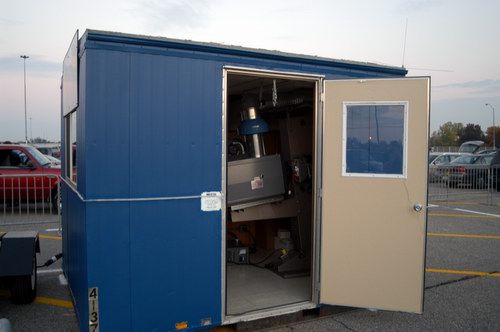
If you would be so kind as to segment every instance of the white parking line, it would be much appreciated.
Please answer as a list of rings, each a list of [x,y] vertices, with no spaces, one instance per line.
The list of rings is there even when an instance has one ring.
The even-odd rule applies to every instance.
[[[38,270],[37,273],[38,275],[43,274],[60,273],[62,273],[63,272],[61,268],[56,269],[42,270]]]
[[[481,215],[490,216],[500,218],[500,215],[496,214],[493,214],[481,212],[470,210],[455,208],[453,210],[469,213]]]
[[[500,218],[500,215],[476,211],[464,209],[457,208],[445,207],[451,210],[463,212],[468,213],[481,215],[495,217]],[[432,204],[428,204],[428,208],[432,208],[439,207],[439,205]]]
[[[65,274],[60,274],[59,277],[59,281],[60,285],[64,286],[68,285],[68,282],[65,276],[63,275]]]

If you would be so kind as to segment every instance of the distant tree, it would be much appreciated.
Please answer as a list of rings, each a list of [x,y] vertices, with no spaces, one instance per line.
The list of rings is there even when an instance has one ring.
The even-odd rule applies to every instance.
[[[45,139],[38,137],[33,139],[32,139],[31,143],[49,143],[49,141]]]
[[[439,130],[432,133],[430,140],[431,146],[458,146],[458,139],[460,138],[460,134],[464,128],[463,123],[457,123],[447,122],[440,126]]]
[[[492,147],[493,145],[493,126],[489,127],[488,127],[486,131],[486,135],[485,140],[486,146]],[[495,126],[495,133],[496,147],[499,148],[500,146],[500,126]]]
[[[485,141],[485,136],[480,126],[480,125],[469,123],[459,132],[458,137],[459,135],[458,144],[461,144],[468,141],[478,140]]]

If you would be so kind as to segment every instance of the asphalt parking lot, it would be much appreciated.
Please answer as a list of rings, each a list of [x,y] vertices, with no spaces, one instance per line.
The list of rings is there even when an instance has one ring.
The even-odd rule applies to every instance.
[[[500,206],[488,206],[472,202],[453,202],[446,207],[431,205],[429,209],[425,285],[424,311],[422,315],[383,311],[371,311],[363,309],[352,310],[332,316],[319,318],[304,322],[291,324],[270,330],[275,331],[419,331],[431,330],[452,331],[500,331]]]
[[[382,311],[371,311],[363,309],[350,310],[339,314],[317,318],[266,329],[270,331],[418,331],[424,330],[469,331],[500,331],[500,205],[491,206],[469,201],[451,203],[446,206],[433,205],[429,207],[426,268],[425,308],[422,315]],[[38,271],[38,296],[33,304],[18,306],[10,303],[8,291],[0,290],[0,317],[9,318],[14,331],[77,331],[78,329],[69,291],[61,276],[61,264],[57,263]],[[21,226],[0,226],[1,230],[24,229],[36,229],[40,231],[42,253],[39,260],[39,265],[53,255],[61,252],[61,238],[55,229],[55,223]]]
[[[8,289],[0,289],[0,318],[8,318],[14,331],[78,331],[75,315],[69,289],[64,283],[64,278],[60,280],[62,272],[61,267],[61,260],[47,267],[38,269],[37,281],[38,291],[37,296],[33,304],[25,305],[15,305],[10,302]],[[38,265],[45,263],[50,257],[59,253],[62,251],[61,237],[58,232],[58,223],[47,223],[45,224],[19,226],[0,226],[0,230],[39,230],[40,238],[41,253],[38,257]]]

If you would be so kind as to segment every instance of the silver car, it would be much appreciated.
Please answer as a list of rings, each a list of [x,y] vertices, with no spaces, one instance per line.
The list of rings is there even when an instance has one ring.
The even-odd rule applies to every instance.
[[[439,166],[448,164],[452,161],[461,156],[465,153],[453,152],[448,153],[430,153],[429,158],[430,161],[429,166],[429,181],[434,182],[441,181],[443,174],[442,170]]]

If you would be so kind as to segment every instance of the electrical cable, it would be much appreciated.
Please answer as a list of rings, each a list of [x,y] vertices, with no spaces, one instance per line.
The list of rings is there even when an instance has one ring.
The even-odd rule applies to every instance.
[[[280,249],[275,249],[275,250],[265,257],[265,258],[258,262],[254,263],[251,262],[249,258],[249,264],[260,267],[262,267],[263,266],[258,266],[258,264],[262,264],[263,263],[273,256],[276,252],[280,252],[282,250]]]
[[[50,259],[46,261],[43,265],[37,266],[37,268],[40,268],[47,267],[51,265],[61,258],[63,257],[63,253],[60,253],[56,255],[51,257]]]
[[[227,233],[228,234],[230,235],[235,239],[239,241],[240,241],[237,235],[233,232],[228,230]]]
[[[256,251],[257,246],[256,245],[256,240],[254,236],[248,229],[244,229],[243,231],[247,233],[248,233],[252,240],[253,244],[249,249],[250,249],[250,253],[255,253]]]

